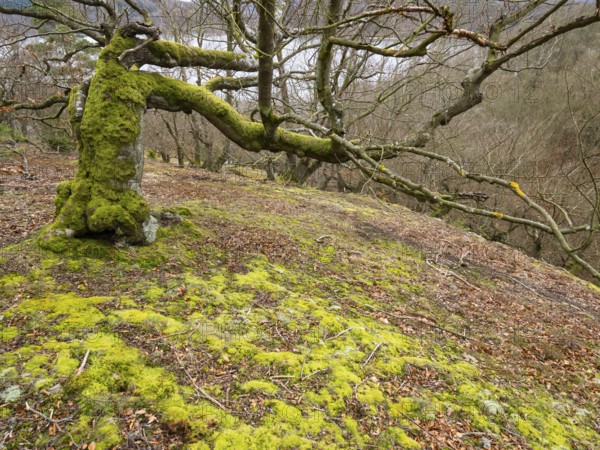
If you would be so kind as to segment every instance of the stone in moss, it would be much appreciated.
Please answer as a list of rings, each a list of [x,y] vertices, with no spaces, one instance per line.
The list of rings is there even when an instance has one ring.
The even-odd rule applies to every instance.
[[[0,399],[4,402],[9,403],[17,401],[21,396],[22,392],[21,388],[17,385],[8,386],[4,391],[0,392]]]

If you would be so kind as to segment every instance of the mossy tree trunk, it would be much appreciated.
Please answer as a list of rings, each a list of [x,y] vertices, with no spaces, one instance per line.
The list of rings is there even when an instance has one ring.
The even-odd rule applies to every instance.
[[[93,233],[109,233],[128,243],[138,243],[153,239],[148,233],[154,220],[150,215],[150,209],[141,192],[141,181],[143,170],[143,150],[141,142],[142,120],[146,107],[146,100],[151,91],[151,86],[121,64],[118,58],[123,49],[133,45],[133,41],[119,35],[102,52],[97,63],[95,74],[86,88],[76,90],[72,93],[69,108],[71,123],[78,141],[79,163],[75,179],[58,184],[56,202],[56,220],[49,230],[42,234],[41,244],[58,251],[65,246],[65,238]]]
[[[174,63],[184,66],[204,64],[212,67],[239,70],[256,71],[257,63],[242,55],[231,52],[212,52],[161,41],[141,50],[140,39],[136,36],[147,31],[141,24],[132,24],[119,30],[99,55],[94,76],[88,84],[72,91],[69,104],[71,123],[78,142],[79,162],[77,173],[73,180],[60,183],[57,189],[55,222],[40,234],[40,246],[59,252],[66,248],[70,237],[104,233],[126,243],[141,243],[153,240],[156,221],[150,214],[150,209],[142,194],[143,150],[141,143],[142,119],[148,105],[170,111],[198,112],[223,131],[225,135],[247,149],[257,151],[267,146],[263,127],[248,120],[207,88],[194,86],[153,73],[136,70],[137,61],[133,58],[128,60],[131,53],[147,62],[167,67]],[[293,146],[310,150],[313,146],[305,137],[291,133],[278,145]],[[327,153],[328,140],[318,139],[315,151]],[[142,42],[142,47],[154,41],[150,39]]]

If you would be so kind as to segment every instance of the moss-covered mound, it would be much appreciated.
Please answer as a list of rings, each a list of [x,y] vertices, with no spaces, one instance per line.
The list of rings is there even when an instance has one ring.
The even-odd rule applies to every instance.
[[[433,220],[363,198],[224,179],[190,171],[175,171],[179,190],[196,199],[163,201],[162,226],[157,243],[142,247],[116,248],[105,241],[73,240],[67,252],[58,255],[38,249],[32,240],[2,249],[0,284],[0,448],[90,448],[289,449],[342,448],[448,449],[469,448],[595,449],[600,445],[598,398],[600,388],[599,293],[582,281]],[[154,178],[162,190],[173,171],[150,173],[150,197]]]

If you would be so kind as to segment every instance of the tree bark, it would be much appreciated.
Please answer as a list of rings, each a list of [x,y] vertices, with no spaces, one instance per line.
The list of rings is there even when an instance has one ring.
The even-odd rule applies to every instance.
[[[178,164],[179,167],[182,168],[185,166],[185,149],[181,143],[177,126],[176,118],[177,117],[173,116],[173,126],[171,126],[167,120],[163,118],[163,120],[169,133],[173,139],[175,143],[177,152]]]
[[[67,248],[66,238],[93,233],[109,233],[128,243],[140,243],[153,240],[153,231],[156,220],[150,216],[150,208],[142,196],[141,183],[144,162],[143,148],[141,142],[142,118],[146,108],[146,98],[151,92],[151,86],[119,63],[118,57],[123,50],[134,45],[135,41],[118,35],[100,54],[89,88],[79,88],[71,94],[69,109],[71,123],[78,141],[79,153],[79,165],[74,180],[58,184],[56,202],[56,218],[54,224],[40,235],[40,245],[58,252]]]

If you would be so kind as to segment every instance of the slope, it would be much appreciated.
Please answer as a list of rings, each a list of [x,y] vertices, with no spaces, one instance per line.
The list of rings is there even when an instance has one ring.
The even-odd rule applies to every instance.
[[[2,248],[0,276],[0,448],[266,448],[481,448],[594,449],[600,447],[600,293],[595,287],[554,268],[436,220],[362,196],[334,194],[172,167],[149,161],[144,187],[163,225],[157,243],[143,247],[118,248],[107,242],[79,239],[62,255],[40,251],[30,239]],[[27,202],[27,190],[3,191],[2,200]]]

